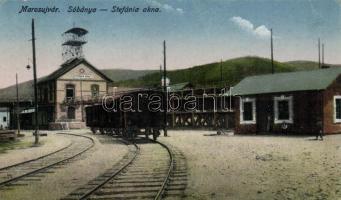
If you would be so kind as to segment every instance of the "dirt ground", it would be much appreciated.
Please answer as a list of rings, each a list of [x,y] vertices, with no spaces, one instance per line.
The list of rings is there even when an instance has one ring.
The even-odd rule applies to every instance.
[[[212,136],[216,133],[212,131],[169,131],[169,137],[160,137],[160,141],[164,141],[172,144],[182,150],[186,157],[189,173],[189,178],[188,187],[186,191],[187,199],[341,199],[341,135],[326,136],[324,141],[317,141],[312,137],[292,137],[270,136]]]
[[[183,152],[187,159],[188,171],[188,186],[186,192],[186,199],[307,199],[341,199],[341,135],[326,136],[324,141],[317,141],[312,137],[255,136],[228,136],[224,135],[218,136],[212,131],[168,131],[170,137],[160,137],[159,140],[174,145]],[[102,173],[113,165],[124,156],[128,148],[124,145],[107,136],[95,135],[96,147],[72,162],[55,170],[55,173],[48,174],[39,181],[31,183],[28,187],[20,187],[7,191],[0,191],[0,199],[32,199],[33,195],[37,199],[58,199],[66,195]],[[51,134],[42,140],[45,144],[39,147],[17,150],[11,150],[4,154],[0,154],[0,162],[1,166],[34,156],[38,156],[68,144],[68,138]],[[93,136],[86,129],[71,132]],[[33,141],[29,135],[25,140]]]
[[[34,147],[34,137],[31,131],[22,131],[21,133],[25,135],[25,137],[21,137],[17,139],[22,143],[23,143],[22,148],[16,148],[11,150],[7,150],[6,153],[0,153],[0,168],[11,165],[16,163],[21,162],[39,157],[50,153],[60,149],[69,145],[72,142],[69,138],[54,134],[55,132],[50,131],[48,137],[40,137],[40,145]]]
[[[112,138],[100,135],[93,135],[87,130],[74,130],[69,132],[86,135],[95,138],[95,147],[81,156],[71,162],[68,163],[53,170],[55,172],[44,175],[39,181],[31,182],[28,186],[22,187],[17,187],[7,190],[0,191],[0,199],[17,200],[17,199],[24,200],[29,200],[33,199],[38,200],[54,200],[60,199],[76,189],[80,187],[109,169],[121,159],[128,151],[128,147]],[[53,139],[65,140],[62,134]],[[53,144],[49,142],[46,146]],[[50,134],[48,137],[53,138]]]

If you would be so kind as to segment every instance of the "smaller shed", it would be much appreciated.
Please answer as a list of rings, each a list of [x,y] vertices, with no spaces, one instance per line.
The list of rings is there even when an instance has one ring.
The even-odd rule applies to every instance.
[[[275,133],[314,134],[321,130],[326,134],[330,134],[341,133],[341,68],[333,68],[308,71],[293,72],[265,75],[251,76],[244,79],[232,89],[231,93],[236,97],[235,106],[235,120],[236,124],[235,129],[236,134]]]

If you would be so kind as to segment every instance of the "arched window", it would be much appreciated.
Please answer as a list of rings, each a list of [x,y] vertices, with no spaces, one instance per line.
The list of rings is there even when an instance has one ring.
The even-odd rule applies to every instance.
[[[68,119],[75,119],[75,108],[71,106],[69,108],[68,106],[67,115]]]
[[[92,84],[91,87],[91,93],[92,97],[96,97],[99,96],[99,85],[95,84]]]

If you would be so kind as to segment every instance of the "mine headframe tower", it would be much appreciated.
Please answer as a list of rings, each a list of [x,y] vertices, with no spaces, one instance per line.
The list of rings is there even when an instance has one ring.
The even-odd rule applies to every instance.
[[[87,43],[86,36],[86,34],[89,32],[85,29],[77,27],[73,27],[62,34],[63,39],[62,48],[62,55],[63,61],[67,61],[74,58],[84,58],[82,46]]]

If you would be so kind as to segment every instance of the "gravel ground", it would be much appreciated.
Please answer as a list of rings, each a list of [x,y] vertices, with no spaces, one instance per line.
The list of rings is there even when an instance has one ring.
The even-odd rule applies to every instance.
[[[216,132],[204,131],[169,131],[169,137],[160,137],[160,141],[164,141],[172,144],[182,150],[186,157],[189,171],[189,179],[188,186],[186,191],[187,199],[341,199],[341,135],[326,136],[324,141],[317,141],[310,137],[250,136],[208,136]]]
[[[107,136],[95,135],[92,135],[89,131],[80,130],[76,131],[72,131],[72,133],[83,134],[94,138],[96,144],[94,148],[66,165],[53,170],[54,173],[47,174],[39,181],[30,182],[28,186],[11,188],[11,190],[0,191],[0,199],[13,200],[11,199],[29,200],[33,199],[38,200],[50,200],[59,199],[65,196],[79,187],[85,184],[99,175],[116,163],[126,154],[128,150],[127,146],[118,142],[113,138]],[[58,136],[59,138],[64,136]]]
[[[5,153],[1,153],[0,156],[0,168],[7,166],[12,165],[16,163],[21,162],[39,157],[48,154],[64,147],[70,144],[70,139],[53,133],[56,133],[54,132],[49,132],[48,136],[44,137],[40,137],[40,145],[35,147],[34,145],[33,147],[34,142],[34,138],[32,132],[27,131],[23,131],[20,133],[25,134],[25,137],[18,138],[23,142],[28,144],[32,143],[32,145],[27,145],[28,147],[26,148],[9,150]]]
[[[324,141],[317,141],[310,137],[245,136],[214,136],[216,132],[208,131],[169,131],[170,137],[160,137],[159,140],[172,144],[182,151],[187,158],[188,172],[188,186],[186,191],[187,199],[327,199],[341,199],[341,135],[326,136]],[[12,188],[12,190],[0,191],[0,199],[26,199],[49,200],[58,199],[75,190],[111,167],[127,153],[128,147],[117,142],[113,138],[99,135],[94,136],[85,130],[71,131],[73,132],[95,137],[96,147],[72,162],[55,170],[55,173],[45,175],[40,181],[30,182],[29,186]],[[37,147],[19,150],[12,150],[0,155],[0,164],[4,166],[30,157],[38,156],[66,145],[69,141],[67,137],[51,134],[42,139],[44,145]],[[34,140],[29,136],[24,139]]]

